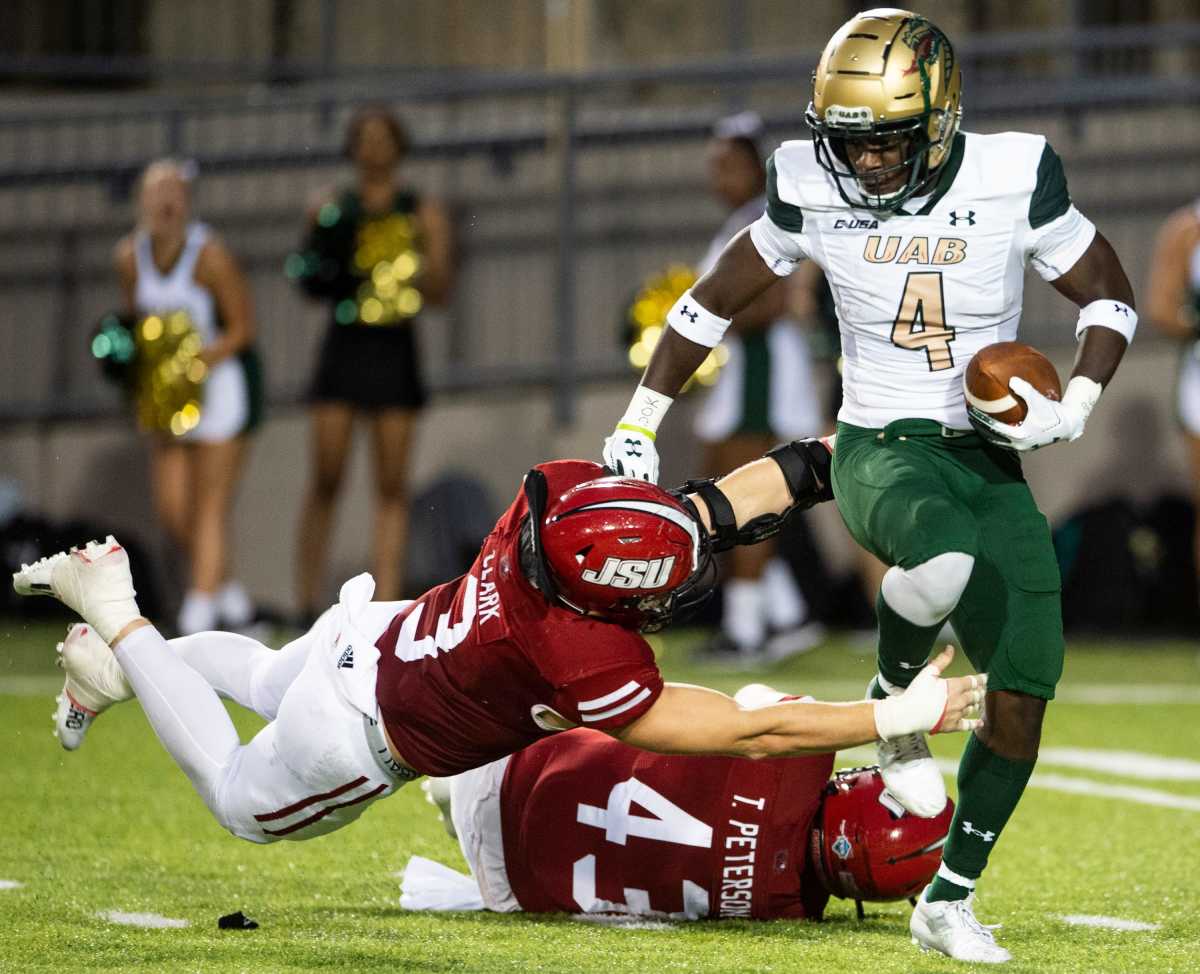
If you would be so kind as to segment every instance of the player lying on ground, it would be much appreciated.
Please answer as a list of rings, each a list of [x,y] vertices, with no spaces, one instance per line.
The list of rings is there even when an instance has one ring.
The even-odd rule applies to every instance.
[[[730,242],[714,267],[676,304],[626,414],[603,449],[609,467],[627,476],[657,477],[656,429],[677,391],[749,302],[807,258],[819,263],[830,284],[838,314],[845,368],[832,483],[841,517],[857,543],[889,566],[878,598],[878,673],[868,693],[875,698],[902,690],[923,665],[948,618],[974,667],[989,674],[985,727],[968,739],[958,773],[958,812],[938,875],[915,909],[909,927],[920,944],[962,960],[1000,963],[1011,958],[973,914],[971,894],[1035,767],[1047,700],[1053,698],[1064,660],[1059,574],[1049,530],[1021,473],[1020,453],[1077,439],[1136,331],[1132,289],[1113,248],[1071,201],[1061,160],[1041,135],[1010,132],[983,135],[960,131],[961,65],[946,34],[917,13],[881,7],[853,17],[831,37],[818,63],[806,118],[813,140],[784,142],[769,162],[766,213]],[[1061,401],[1051,401],[1017,376],[1008,385],[1029,407],[1022,424],[1005,425],[981,411],[970,417],[962,391],[963,372],[976,350],[1018,335],[1025,268],[1032,268],[1079,308],[1075,332],[1080,347]],[[889,791],[916,814],[935,814],[947,800],[943,778],[920,735],[880,746],[879,763]]]
[[[94,712],[135,692],[158,736],[223,827],[254,842],[306,838],[333,830],[357,818],[369,804],[422,774],[448,776],[487,764],[552,733],[578,726],[595,728],[652,751],[767,757],[819,752],[919,731],[967,730],[977,725],[971,714],[983,695],[982,677],[940,678],[953,653],[948,649],[923,672],[905,696],[878,702],[784,704],[749,710],[711,689],[665,683],[639,630],[656,628],[709,591],[713,547],[753,540],[777,528],[781,514],[825,495],[829,453],[817,442],[796,441],[714,483],[694,484],[696,500],[678,498],[650,484],[601,476],[605,469],[587,461],[556,461],[531,469],[521,492],[485,541],[470,572],[408,603],[370,603],[374,583],[364,574],[343,585],[341,599],[307,634],[276,653],[248,639],[217,632],[168,643],[137,609],[125,550],[113,541],[51,556],[13,575],[20,594],[51,594],[81,615],[87,626],[71,630],[63,650],[67,698]],[[272,721],[244,746],[217,695],[234,699]]]
[[[488,909],[496,911],[621,913],[693,920],[702,918],[821,919],[830,894],[857,900],[895,900],[916,895],[934,876],[953,812],[952,802],[935,818],[914,817],[886,793],[877,768],[841,772],[831,781],[833,753],[758,761],[724,757],[658,755],[635,749],[605,735],[579,728],[541,741],[513,755],[449,779],[429,779],[425,787],[441,805],[471,870],[469,877],[419,857],[410,860],[404,876],[402,905],[410,909]],[[740,689],[734,700],[746,708],[797,699],[758,684]]]

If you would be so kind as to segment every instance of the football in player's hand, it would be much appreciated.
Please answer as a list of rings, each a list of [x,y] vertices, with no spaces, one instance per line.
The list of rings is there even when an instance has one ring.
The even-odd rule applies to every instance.
[[[1062,387],[1054,366],[1043,354],[1031,346],[1018,342],[1001,342],[984,347],[971,358],[964,375],[964,394],[969,405],[1003,423],[1016,424],[1023,421],[1027,413],[1027,403],[1009,389],[1009,380],[1015,376],[1022,378],[1048,398],[1057,401],[1061,399]]]

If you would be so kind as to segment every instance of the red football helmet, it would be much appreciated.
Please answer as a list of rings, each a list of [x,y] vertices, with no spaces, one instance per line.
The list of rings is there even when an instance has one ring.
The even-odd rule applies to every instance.
[[[890,901],[914,897],[931,881],[938,868],[954,811],[952,800],[935,818],[921,818],[908,813],[885,788],[878,767],[838,771],[827,786],[811,839],[813,861],[824,886],[835,896],[862,901]]]
[[[676,612],[695,607],[711,593],[715,580],[708,534],[684,505],[658,486],[639,480],[605,477],[580,483],[553,500],[545,498],[545,480],[536,469],[527,474],[525,489],[534,526],[532,541],[544,572],[536,581],[546,596],[581,614],[593,614],[611,622],[649,633],[669,623]]]

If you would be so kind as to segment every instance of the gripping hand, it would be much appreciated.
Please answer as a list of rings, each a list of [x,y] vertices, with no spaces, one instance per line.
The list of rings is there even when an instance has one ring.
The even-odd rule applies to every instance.
[[[604,465],[620,476],[657,483],[659,474],[659,458],[653,437],[643,430],[632,429],[627,424],[619,424],[613,433],[605,439],[602,454]]]
[[[1080,376],[1073,378],[1068,385],[1061,402],[1049,399],[1022,378],[1014,376],[1009,383],[1010,390],[1026,402],[1028,410],[1025,418],[1020,424],[1004,424],[978,410],[968,408],[972,423],[984,438],[997,445],[1016,452],[1027,452],[1058,442],[1076,440],[1082,435],[1086,421],[1099,397],[1102,387],[1096,381]]]

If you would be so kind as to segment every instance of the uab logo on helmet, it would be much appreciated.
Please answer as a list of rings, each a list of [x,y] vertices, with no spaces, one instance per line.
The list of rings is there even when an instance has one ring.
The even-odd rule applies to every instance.
[[[584,581],[594,584],[623,589],[645,589],[650,590],[663,587],[670,578],[676,559],[674,555],[663,558],[647,559],[621,559],[611,556],[607,558],[599,571],[584,569],[581,576]]]

